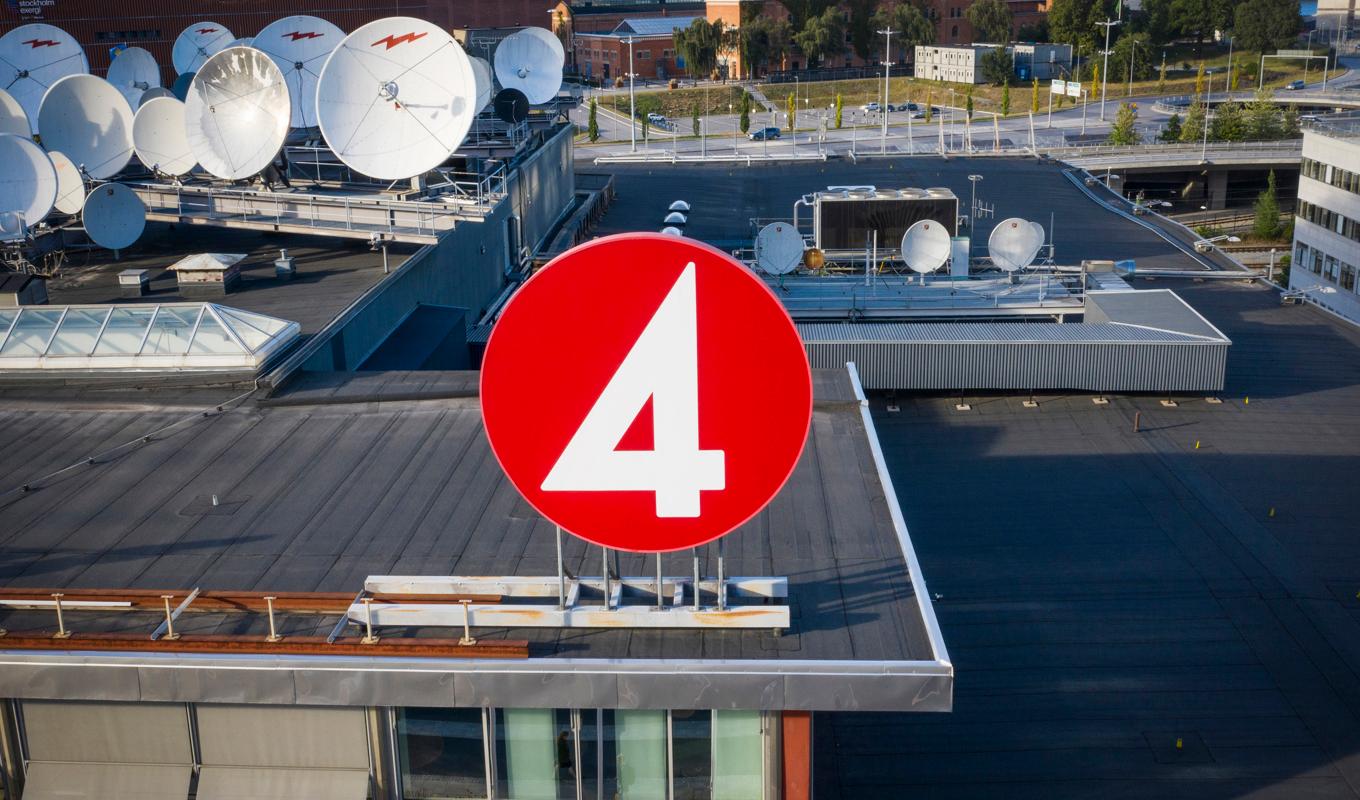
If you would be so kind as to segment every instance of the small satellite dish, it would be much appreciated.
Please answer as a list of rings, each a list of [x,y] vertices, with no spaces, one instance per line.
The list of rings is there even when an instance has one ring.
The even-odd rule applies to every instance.
[[[184,106],[186,136],[193,158],[215,177],[237,180],[253,176],[266,168],[280,151],[288,134],[291,111],[289,92],[282,73],[268,55],[254,48],[232,47],[221,51],[209,58],[195,76]]]
[[[565,54],[562,44],[556,35],[544,28],[529,27],[518,31],[502,40],[495,51],[494,60],[496,77],[504,88],[521,90],[533,105],[545,103],[556,97],[562,82]]]
[[[516,124],[527,119],[529,111],[529,101],[523,92],[513,88],[506,88],[497,93],[493,101],[495,114],[500,119],[508,123]]]
[[[691,211],[691,207],[688,202],[681,200],[676,200],[671,203],[668,209],[670,211],[677,211],[687,214]]]
[[[64,154],[59,151],[52,151],[48,154],[54,166],[57,178],[57,190],[54,205],[55,210],[63,214],[72,215],[79,213],[83,206],[86,196],[84,180],[77,166]]]
[[[227,28],[217,23],[204,21],[192,24],[183,30],[174,42],[172,50],[172,63],[178,75],[198,71],[205,62],[218,52],[226,48],[235,38]]]
[[[172,85],[171,92],[172,96],[182,101],[186,99],[193,80],[195,76],[194,72],[180,73]]]
[[[476,100],[475,105],[478,112],[485,109],[492,101],[494,93],[494,79],[491,67],[486,60],[476,57],[470,57],[470,64],[473,70],[476,89]]]
[[[901,243],[902,257],[910,269],[923,275],[939,268],[949,258],[951,251],[951,236],[944,226],[933,220],[920,220],[908,228],[904,234]]]
[[[358,172],[377,179],[395,180],[418,176],[442,164],[463,141],[475,115],[476,86],[472,68],[461,46],[439,26],[411,17],[392,17],[368,23],[347,36],[321,68],[317,91],[318,122],[323,136],[338,158]]]
[[[133,113],[126,99],[115,87],[103,79],[92,75],[83,74],[64,77],[51,86],[45,94],[39,110],[39,126],[44,147],[64,153],[94,179],[105,179],[114,176],[127,165],[133,153],[132,136]]]
[[[83,49],[71,35],[52,25],[37,23],[18,26],[0,37],[0,86],[17,100],[28,118],[31,133],[39,133],[39,110],[42,99],[47,89],[66,76],[89,73],[88,61]]]
[[[755,247],[757,264],[762,271],[770,275],[784,275],[795,271],[804,259],[805,244],[803,238],[793,226],[787,223],[778,222],[765,225],[756,236]]]
[[[124,185],[116,183],[104,183],[92,190],[85,201],[82,213],[83,224],[89,238],[96,244],[110,250],[126,249],[136,242],[145,229],[145,206],[137,195]]]
[[[131,47],[120,52],[113,60],[107,72],[107,81],[120,91],[134,111],[139,107],[144,95],[148,90],[161,87],[160,69],[151,53],[139,47]]]
[[[291,97],[291,115],[290,124],[292,128],[311,128],[317,126],[316,113],[317,77],[326,59],[345,37],[344,32],[331,22],[314,16],[299,15],[282,18],[266,26],[254,37],[252,46],[268,55],[284,75]]]
[[[187,137],[184,104],[172,97],[160,97],[147,101],[137,112],[134,119],[133,134],[134,147],[138,158],[146,167],[167,175],[178,176],[189,173],[197,163]]]
[[[687,222],[687,218],[685,215],[678,212],[671,212],[666,215],[663,221],[666,224],[671,225],[684,226]]]
[[[0,212],[16,213],[22,225],[6,234],[11,238],[22,235],[22,227],[36,225],[50,213],[57,198],[58,178],[53,162],[40,146],[27,137],[13,134],[0,134]]]
[[[15,98],[4,90],[0,88],[0,133],[9,133],[29,137],[32,131],[27,114],[23,108]]]
[[[148,101],[158,98],[176,98],[174,93],[169,89],[162,87],[155,87],[143,93],[137,105],[137,110]]]
[[[681,237],[683,236],[683,232],[678,228],[671,226],[667,226],[659,231],[663,234]]]
[[[1029,266],[1035,259],[1044,243],[1045,237],[1043,227],[1020,218],[1008,218],[997,224],[989,235],[988,250],[994,264],[1003,271],[1014,272]]]

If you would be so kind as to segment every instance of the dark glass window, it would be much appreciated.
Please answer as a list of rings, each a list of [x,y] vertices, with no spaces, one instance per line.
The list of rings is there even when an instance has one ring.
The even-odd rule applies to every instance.
[[[487,797],[487,783],[485,749],[483,743],[483,714],[481,709],[405,708],[398,711],[397,729],[403,791],[407,800],[441,800],[449,798]]]

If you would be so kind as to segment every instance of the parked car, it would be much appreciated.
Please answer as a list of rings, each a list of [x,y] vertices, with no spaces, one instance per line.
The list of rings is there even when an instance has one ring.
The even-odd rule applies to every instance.
[[[921,110],[918,104],[913,102],[906,105],[907,110],[914,112]]]
[[[660,126],[664,126],[668,125],[668,120],[664,115],[654,112],[647,114],[647,119],[650,124]]]
[[[1305,82],[1302,80],[1295,80],[1286,85],[1286,90],[1301,90],[1305,88]]]
[[[859,108],[865,112],[879,112],[881,108],[880,104],[875,101],[864,104]]]
[[[778,127],[765,127],[750,132],[747,137],[753,141],[765,141],[773,139],[779,139],[781,135]]]

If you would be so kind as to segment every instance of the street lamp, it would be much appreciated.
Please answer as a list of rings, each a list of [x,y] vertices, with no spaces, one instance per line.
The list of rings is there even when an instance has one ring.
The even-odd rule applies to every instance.
[[[877,32],[885,37],[884,81],[883,106],[880,112],[883,118],[882,123],[880,148],[881,154],[886,154],[886,140],[888,128],[888,111],[890,83],[889,82],[891,61],[890,54],[890,44],[891,36],[894,32],[890,26],[886,29]]]
[[[1111,28],[1120,24],[1119,20],[1112,21],[1107,18],[1104,22],[1097,22],[1096,25],[1105,27],[1105,47],[1102,53],[1104,57],[1101,78],[1101,92],[1100,119],[1103,123],[1105,119],[1105,106],[1106,86],[1108,78],[1108,58],[1111,53],[1109,41]],[[1122,16],[1122,2],[1120,8]]]
[[[1126,96],[1131,96],[1132,92],[1132,85],[1134,65],[1138,43],[1136,39],[1130,38],[1130,58],[1129,69],[1128,86]]]
[[[733,125],[733,142],[734,154],[738,151],[737,143],[737,134],[739,126],[737,120],[733,114],[733,104],[729,102],[729,116],[733,117],[732,121]]]
[[[629,48],[629,80],[630,102],[630,152],[636,152],[636,118],[634,81],[635,77],[634,64],[633,56],[634,58],[633,48],[634,40],[631,36],[625,40]]]

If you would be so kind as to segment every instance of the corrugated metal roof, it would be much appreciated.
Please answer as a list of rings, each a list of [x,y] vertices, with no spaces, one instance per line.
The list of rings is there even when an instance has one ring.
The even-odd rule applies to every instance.
[[[1222,338],[1208,340],[1202,337],[1118,323],[986,322],[932,323],[802,323],[796,326],[805,343],[827,344],[831,343],[990,344],[1100,343],[1197,344],[1227,342]]]
[[[657,35],[667,35],[678,29],[689,27],[695,20],[703,18],[699,16],[685,16],[681,17],[631,18],[623,20],[614,30],[612,34]]]

